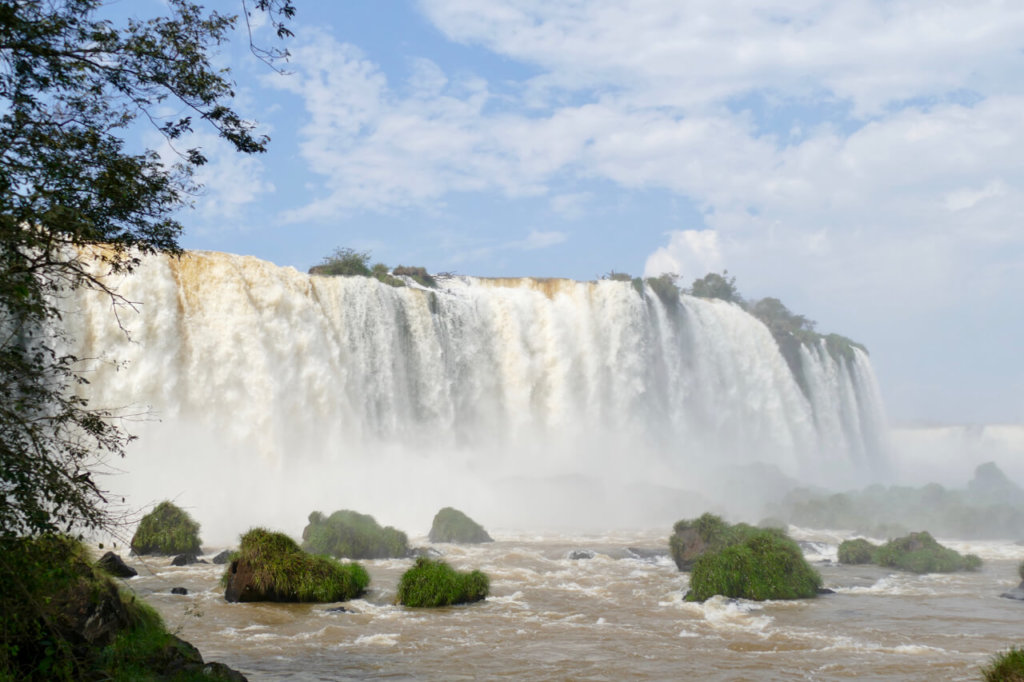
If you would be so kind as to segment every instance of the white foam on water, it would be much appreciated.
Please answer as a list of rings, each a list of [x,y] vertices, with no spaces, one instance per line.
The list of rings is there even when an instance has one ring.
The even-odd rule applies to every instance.
[[[369,635],[362,635],[356,638],[353,644],[357,646],[390,647],[396,646],[399,642],[400,635],[397,633],[380,633]]]

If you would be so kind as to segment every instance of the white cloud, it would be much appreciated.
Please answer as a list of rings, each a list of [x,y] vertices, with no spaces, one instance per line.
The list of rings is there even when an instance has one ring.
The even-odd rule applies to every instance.
[[[658,249],[649,256],[644,271],[645,276],[657,276],[664,273],[678,274],[685,280],[690,280],[711,272],[717,272],[723,269],[723,260],[718,235],[714,230],[681,230],[672,233],[668,245]]]
[[[662,189],[687,198],[703,214],[704,230],[675,232],[647,261],[648,274],[670,269],[688,277],[728,267],[749,295],[777,295],[829,328],[829,316],[843,317],[883,335],[918,324],[921,336],[940,334],[936,321],[970,306],[1019,307],[1020,274],[1024,268],[1024,130],[1020,35],[1024,35],[1024,4],[999,2],[772,0],[767,2],[646,0],[627,4],[605,0],[585,2],[422,0],[425,15],[450,37],[538,67],[540,75],[509,87],[463,76],[456,79],[428,59],[414,59],[409,80],[392,82],[356,49],[322,35],[293,50],[295,78],[274,81],[304,99],[309,119],[301,129],[303,156],[323,181],[320,198],[292,217],[328,218],[340,210],[430,208],[457,192],[499,193],[507,197],[545,196],[553,213],[574,220],[589,197],[608,188]],[[560,232],[540,233],[454,257],[463,260],[558,243]]]
[[[553,211],[568,220],[578,220],[585,216],[587,211],[587,205],[593,201],[595,195],[591,192],[578,192],[553,196],[549,200],[550,207]]]
[[[565,242],[568,236],[565,233],[557,231],[547,231],[531,230],[526,239],[518,242],[510,242],[505,248],[520,248],[526,250],[536,250],[545,248]]]
[[[1024,22],[1024,6],[995,0],[943,3],[919,0],[894,3],[881,1],[785,0],[753,3],[739,0],[700,0],[684,3],[673,0],[648,0],[630,3],[607,0],[556,3],[533,0],[421,0],[426,15],[454,41],[481,45],[498,53],[541,66],[546,71],[540,79],[544,88],[573,89],[613,86],[629,93],[633,100],[697,108],[754,90],[776,90],[795,97],[818,96],[823,92],[850,101],[860,113],[881,113],[886,105],[909,98],[942,95],[960,88],[973,88],[992,78],[1012,87],[1019,69],[1007,64],[1007,56],[1017,51]]]
[[[202,222],[209,224],[216,222],[218,228],[226,223],[235,227],[244,222],[239,220],[246,207],[254,203],[264,195],[276,191],[273,183],[266,179],[266,168],[258,156],[238,153],[232,145],[211,132],[198,131],[175,141],[173,150],[167,140],[155,134],[147,136],[148,144],[159,153],[164,163],[169,165],[180,161],[178,151],[197,147],[206,156],[207,162],[196,170],[192,180],[202,186],[201,194],[195,198],[195,208]]]

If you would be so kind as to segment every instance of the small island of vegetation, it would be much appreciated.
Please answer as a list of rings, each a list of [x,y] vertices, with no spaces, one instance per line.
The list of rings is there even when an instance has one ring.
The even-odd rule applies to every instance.
[[[715,515],[707,513],[698,518],[676,522],[670,542],[670,553],[680,570],[691,570],[690,590],[685,599],[691,601],[703,601],[715,595],[756,600],[809,598],[817,595],[822,583],[820,575],[808,564],[799,547],[781,528],[759,528],[743,523],[732,525]]]
[[[163,501],[142,518],[130,543],[133,552],[140,555],[148,554],[165,555],[185,554],[196,555],[202,550],[199,534],[200,525],[185,511],[169,501]]]
[[[875,564],[921,574],[926,573],[942,573],[977,570],[983,563],[978,556],[971,554],[963,555],[938,543],[928,532],[922,531],[891,540],[880,546],[861,538],[844,541],[838,547],[838,558],[841,564]]]
[[[404,573],[399,584],[396,602],[409,607],[439,607],[480,601],[486,598],[489,592],[489,577],[477,569],[471,572],[459,572],[444,562],[421,557],[416,559],[414,566]]]
[[[346,601],[363,594],[370,580],[368,572],[359,563],[341,563],[329,557],[311,555],[305,552],[288,536],[255,527],[242,536],[239,551],[233,555],[221,579],[227,601],[322,602]]]
[[[302,532],[303,548],[313,553],[353,559],[405,558],[410,552],[406,533],[389,526],[385,527],[380,526],[373,516],[349,510],[339,510],[327,516],[318,511],[312,512],[308,518],[308,523]]]

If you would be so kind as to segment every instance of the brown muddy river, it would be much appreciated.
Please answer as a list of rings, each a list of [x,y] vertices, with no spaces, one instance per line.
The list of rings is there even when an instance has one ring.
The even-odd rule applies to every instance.
[[[159,610],[171,628],[200,648],[206,659],[225,662],[255,680],[419,679],[614,680],[628,679],[761,680],[975,680],[993,652],[1024,643],[1024,604],[997,595],[1017,584],[1017,563],[1024,558],[1024,547],[1008,542],[944,542],[957,550],[978,553],[986,562],[978,573],[916,576],[873,567],[835,565],[835,547],[844,534],[794,531],[834,594],[804,601],[759,603],[715,598],[701,605],[682,601],[689,579],[666,557],[637,556],[626,548],[665,549],[667,533],[662,530],[585,536],[491,532],[498,542],[477,546],[434,545],[456,569],[483,569],[491,578],[491,595],[484,603],[434,610],[409,609],[392,604],[399,578],[412,560],[367,561],[373,583],[365,598],[344,604],[346,612],[327,610],[341,605],[228,604],[218,584],[222,566],[171,567],[167,558],[128,559],[141,573],[128,584]],[[569,559],[571,550],[592,550],[591,559]],[[187,597],[169,594],[177,585],[189,589]],[[414,546],[429,545],[424,538],[412,538]]]

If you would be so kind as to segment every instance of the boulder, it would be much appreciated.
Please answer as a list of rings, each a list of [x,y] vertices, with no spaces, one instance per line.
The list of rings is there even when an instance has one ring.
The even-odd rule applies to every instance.
[[[212,564],[220,565],[227,564],[229,561],[232,553],[231,550],[225,549],[212,558]]]
[[[595,552],[588,549],[579,549],[568,552],[567,558],[571,560],[587,560],[595,558]]]
[[[438,511],[433,520],[432,526],[428,537],[431,542],[460,543],[469,544],[493,542],[493,540],[482,526],[462,512],[451,507],[445,507]]]
[[[96,563],[97,567],[101,569],[110,575],[120,578],[131,578],[138,574],[136,570],[124,563],[122,559],[111,551],[107,551]]]
[[[316,511],[310,514],[302,535],[304,549],[312,553],[354,559],[401,558],[407,557],[409,553],[408,539],[405,533],[389,526],[381,527],[372,516],[349,510],[339,510],[327,517]]]
[[[198,563],[198,555],[187,553],[175,556],[172,560],[171,565],[174,566],[184,566]]]
[[[183,587],[174,587],[170,589],[171,594],[180,595],[188,595],[188,590]]]
[[[1024,601],[1024,580],[1018,586],[1004,593],[1000,594],[1000,597],[1015,600]]]

